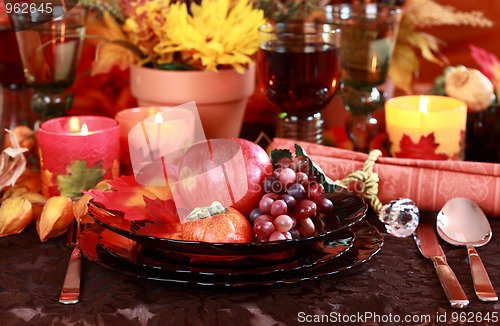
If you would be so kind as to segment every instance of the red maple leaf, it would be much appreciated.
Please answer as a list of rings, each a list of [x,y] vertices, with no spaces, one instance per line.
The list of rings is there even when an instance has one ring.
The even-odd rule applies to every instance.
[[[121,176],[108,182],[111,187],[112,191],[99,191],[95,189],[85,192],[92,196],[95,202],[99,203],[109,210],[120,211],[124,213],[124,219],[131,221],[138,220],[153,220],[146,207],[145,198],[154,199],[158,197],[143,186],[136,182],[134,176]]]
[[[121,176],[108,182],[111,186],[111,190],[105,191],[100,191],[95,189],[85,192],[92,196],[94,201],[116,214],[112,215],[119,220],[115,220],[114,224],[120,225],[121,229],[132,230],[138,234],[162,238],[179,239],[181,232],[181,226],[175,205],[172,199],[162,200],[144,186],[136,182],[134,176]]]
[[[148,235],[163,238],[174,238],[174,235],[181,232],[181,226],[176,207],[173,200],[152,199],[144,197],[146,208],[154,221],[154,224],[150,225],[147,231]]]
[[[145,206],[149,213],[153,218],[155,222],[160,224],[179,223],[179,217],[177,213],[176,207],[173,201],[174,200],[151,199],[144,197],[145,202]]]
[[[434,133],[430,133],[429,135],[421,137],[418,143],[414,143],[408,135],[404,134],[400,141],[400,152],[395,153],[395,156],[399,158],[429,159],[430,160],[446,160],[450,157],[443,153],[436,153],[436,150],[439,144],[435,142],[435,138]]]

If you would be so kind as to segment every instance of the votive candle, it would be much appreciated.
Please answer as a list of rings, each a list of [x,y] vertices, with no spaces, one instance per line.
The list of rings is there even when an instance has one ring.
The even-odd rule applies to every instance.
[[[165,155],[172,155],[172,152],[183,149],[189,144],[193,142],[195,133],[195,114],[190,110],[178,107],[151,106],[149,107],[141,107],[126,109],[119,112],[115,115],[120,127],[120,141],[122,153],[121,159],[122,163],[122,173],[129,175],[134,174],[139,171],[142,167],[156,160]]]
[[[115,115],[115,119],[119,122],[120,136],[121,158],[121,173],[124,174],[129,175],[133,174],[131,163],[129,147],[128,136],[131,129],[139,123],[148,118],[153,116],[163,109],[160,107],[150,106],[152,107],[140,107],[125,109],[120,111]]]
[[[119,175],[120,150],[118,122],[112,118],[97,116],[73,116],[56,118],[43,122],[38,130],[40,153],[42,184],[42,193],[46,196],[64,195],[72,198],[82,195],[81,190],[87,190],[93,188],[99,181]]]
[[[443,160],[464,160],[464,144],[466,127],[467,107],[464,102],[451,97],[430,95],[416,96],[411,95],[392,98],[386,102],[385,109],[386,128],[390,147],[390,155],[399,158],[409,158]]]

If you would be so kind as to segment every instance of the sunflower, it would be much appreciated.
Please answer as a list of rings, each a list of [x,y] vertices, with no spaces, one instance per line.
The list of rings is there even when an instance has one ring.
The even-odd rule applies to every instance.
[[[244,66],[252,62],[252,55],[259,49],[258,28],[265,23],[264,12],[259,9],[254,9],[253,4],[247,0],[205,0],[198,4],[193,2],[188,5],[184,2],[171,2],[167,0],[139,0],[123,26],[124,31],[128,34],[129,40],[141,50],[145,58],[140,64],[148,63],[153,66],[177,68],[181,65],[215,71],[219,68],[226,66],[231,66],[239,72],[243,72]]]

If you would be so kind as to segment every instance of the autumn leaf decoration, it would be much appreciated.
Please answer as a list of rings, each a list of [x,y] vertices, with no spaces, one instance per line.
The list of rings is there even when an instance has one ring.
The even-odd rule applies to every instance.
[[[116,217],[120,216],[120,220],[113,220],[123,228],[134,228],[136,233],[152,236],[166,238],[174,238],[180,233],[180,224],[176,207],[170,195],[166,200],[160,199],[152,190],[156,190],[140,184],[136,181],[134,176],[121,176],[107,182],[112,189],[105,191],[101,191],[94,189],[84,193],[89,194],[95,202],[104,207]]]
[[[86,190],[94,188],[98,182],[102,180],[106,170],[102,168],[102,161],[96,162],[92,167],[88,168],[86,160],[73,160],[66,168],[67,175],[57,175],[57,187],[63,197],[64,196],[74,198],[82,195],[82,190]]]
[[[414,143],[408,135],[404,134],[400,141],[400,145],[401,151],[395,153],[396,157],[401,158],[430,159],[428,160],[446,160],[450,157],[443,153],[436,153],[436,150],[439,144],[435,142],[435,137],[434,133],[430,133],[429,135],[425,136],[422,135],[418,143]]]
[[[134,220],[150,220],[151,217],[146,208],[144,198],[155,199],[158,197],[157,196],[135,181],[134,176],[122,176],[120,177],[108,182],[111,187],[111,191],[100,191],[93,189],[87,192],[93,199],[96,202],[103,205],[106,209],[114,211],[122,211],[124,214],[124,219],[133,221]]]

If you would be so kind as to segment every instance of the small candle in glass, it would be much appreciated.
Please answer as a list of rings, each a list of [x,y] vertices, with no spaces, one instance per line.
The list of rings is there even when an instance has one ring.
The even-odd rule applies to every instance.
[[[128,135],[131,129],[137,124],[161,111],[162,107],[150,106],[152,107],[141,107],[131,108],[120,111],[115,115],[115,119],[119,122],[120,136],[121,158],[120,157],[121,165],[121,173],[127,175],[132,175],[133,171],[131,163],[128,139]]]
[[[111,118],[96,116],[73,116],[71,117],[62,117],[49,120],[41,124],[38,130],[40,153],[42,184],[42,193],[47,197],[61,195],[74,198],[82,195],[82,191],[94,188],[97,183],[105,179],[110,179],[115,176],[119,176],[120,151],[118,122]]]
[[[390,155],[399,158],[408,158],[442,160],[464,160],[464,146],[467,112],[467,107],[464,102],[450,97],[440,96],[402,96],[388,100],[385,105],[386,127],[390,148]]]
[[[122,153],[121,159],[122,163],[121,166],[122,174],[131,175],[139,171],[146,165],[166,155],[172,156],[172,153],[185,148],[195,140],[195,126],[199,123],[199,119],[193,111],[182,107],[175,107],[151,106],[149,107],[141,107],[126,109],[117,113],[115,117],[120,126],[120,141]]]

